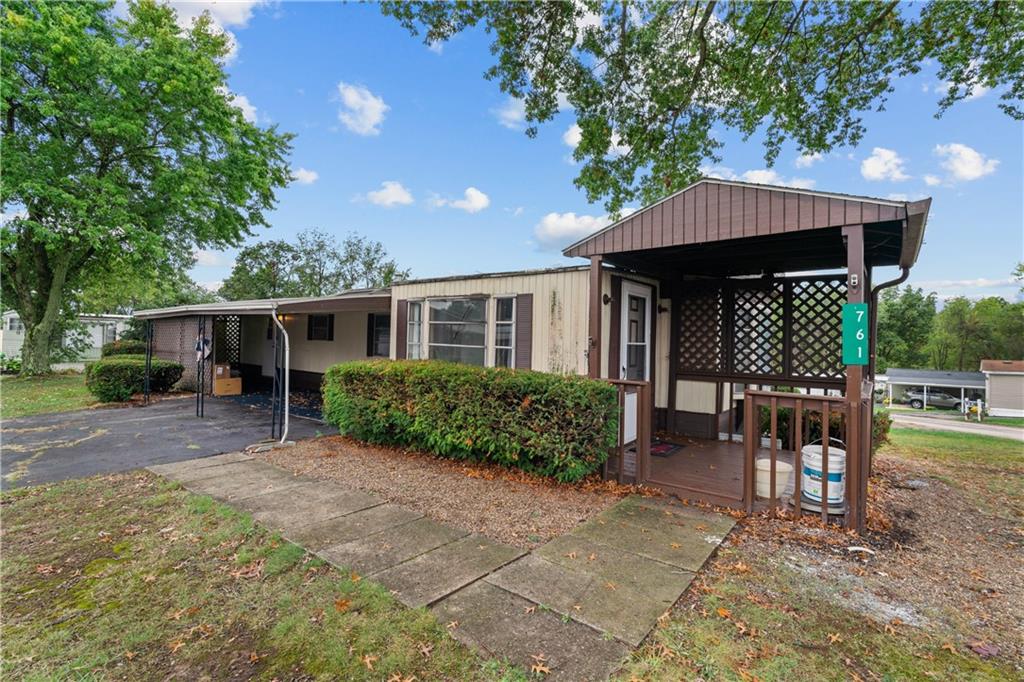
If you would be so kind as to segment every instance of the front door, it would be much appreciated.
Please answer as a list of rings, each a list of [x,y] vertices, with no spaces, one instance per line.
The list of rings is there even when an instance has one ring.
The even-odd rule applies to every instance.
[[[621,297],[620,362],[620,378],[629,380],[648,381],[650,377],[650,327],[652,291],[650,287],[623,280]],[[627,393],[625,397],[623,430],[625,443],[633,442],[636,438],[637,430],[637,393]]]

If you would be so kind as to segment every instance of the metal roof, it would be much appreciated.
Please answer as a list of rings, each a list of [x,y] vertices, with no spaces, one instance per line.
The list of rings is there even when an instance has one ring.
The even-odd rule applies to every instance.
[[[151,319],[198,315],[241,315],[270,314],[274,312],[303,312],[307,310],[329,310],[332,304],[346,304],[342,307],[351,308],[352,303],[364,303],[372,307],[378,307],[383,300],[390,301],[390,288],[365,288],[345,291],[322,297],[307,297],[229,301],[136,311],[134,317],[141,319]]]
[[[438,282],[454,281],[506,277],[540,275],[583,270],[589,270],[589,265],[572,265],[570,266],[560,266],[547,268],[529,269],[509,271],[466,274],[406,280],[395,282],[393,286],[415,285]]]
[[[981,361],[980,368],[983,373],[1024,373],[1024,360],[996,360],[986,359]]]
[[[900,385],[929,385],[950,387],[985,388],[985,375],[980,372],[963,372],[953,371],[889,368],[880,378],[885,377],[888,383]]]

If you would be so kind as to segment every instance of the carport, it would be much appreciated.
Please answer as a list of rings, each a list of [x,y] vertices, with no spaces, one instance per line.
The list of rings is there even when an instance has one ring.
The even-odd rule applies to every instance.
[[[928,395],[930,390],[941,389],[960,396],[961,406],[966,399],[972,399],[976,396],[987,395],[985,376],[980,372],[967,372],[894,368],[890,368],[883,374],[878,376],[878,380],[887,384],[887,395],[891,406],[894,398],[894,386],[903,387],[897,394],[901,395],[908,388],[921,388],[923,393],[923,409],[928,408]]]
[[[147,321],[147,398],[148,394],[148,372],[152,356],[178,362],[186,368],[179,387],[196,392],[195,415],[205,417],[205,396],[214,394],[214,367],[229,368],[226,378],[237,380],[243,393],[271,389],[271,437],[285,442],[289,429],[289,401],[292,388],[297,386],[318,390],[323,374],[330,365],[341,361],[386,355],[390,330],[390,289],[357,289],[323,297],[269,299],[210,303],[140,311],[134,317]]]

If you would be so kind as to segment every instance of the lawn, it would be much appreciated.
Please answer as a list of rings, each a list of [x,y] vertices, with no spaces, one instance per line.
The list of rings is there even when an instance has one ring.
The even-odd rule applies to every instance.
[[[0,376],[0,415],[3,419],[53,412],[61,412],[85,408],[98,403],[86,387],[84,373],[57,373],[35,377]]]
[[[985,417],[983,423],[1005,426],[1024,428],[1024,417]]]
[[[524,679],[520,670],[480,658],[454,640],[428,611],[402,608],[385,589],[354,574],[344,574],[258,526],[247,516],[144,472],[79,480],[3,494],[3,654],[0,677],[11,679],[301,679],[405,680],[452,679]]]

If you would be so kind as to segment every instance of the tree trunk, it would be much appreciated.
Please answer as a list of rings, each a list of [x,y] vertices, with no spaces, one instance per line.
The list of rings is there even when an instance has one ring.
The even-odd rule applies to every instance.
[[[59,332],[60,326],[58,322],[63,306],[64,288],[69,270],[71,258],[69,254],[65,253],[56,257],[50,265],[51,278],[45,294],[45,306],[41,300],[36,302],[36,309],[42,308],[42,315],[21,315],[25,325],[25,339],[22,350],[22,363],[21,376],[49,373],[50,369],[50,356],[56,340],[52,337]],[[41,296],[45,293],[41,291],[36,295]]]

